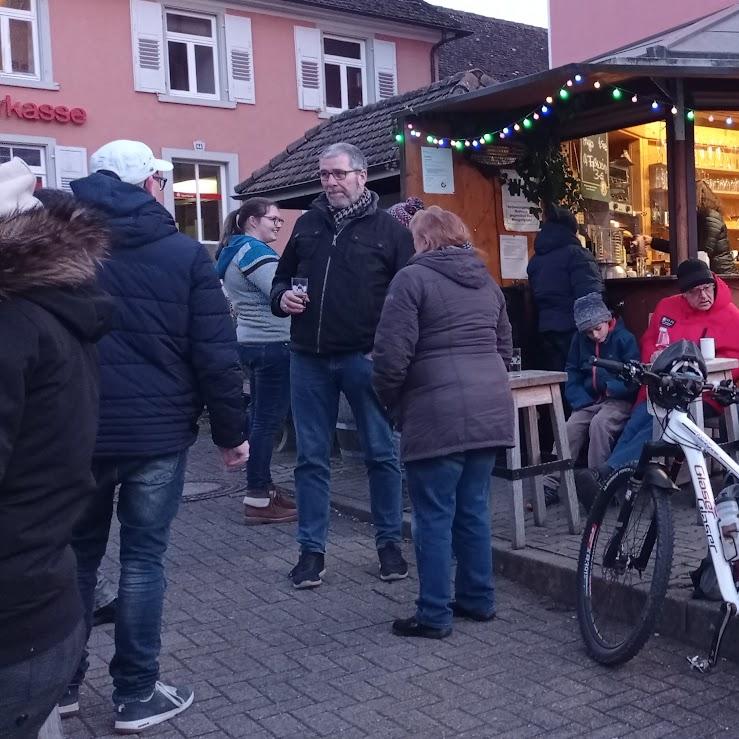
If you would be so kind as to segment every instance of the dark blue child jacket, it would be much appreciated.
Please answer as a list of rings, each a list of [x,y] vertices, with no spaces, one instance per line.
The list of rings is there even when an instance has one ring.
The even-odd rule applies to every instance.
[[[573,337],[566,366],[568,377],[565,392],[567,400],[575,410],[609,399],[634,401],[638,387],[626,383],[604,369],[593,367],[590,360],[592,356],[623,362],[630,360],[639,360],[640,354],[637,342],[633,334],[625,328],[622,320],[616,319],[605,341],[598,345],[583,333],[578,333]]]

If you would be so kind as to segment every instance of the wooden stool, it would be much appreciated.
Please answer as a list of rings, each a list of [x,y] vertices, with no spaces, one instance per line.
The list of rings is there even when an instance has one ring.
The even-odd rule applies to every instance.
[[[543,475],[557,471],[562,472],[560,486],[566,508],[570,533],[575,534],[580,532],[579,508],[575,488],[573,468],[565,425],[565,420],[559,385],[567,379],[566,373],[535,370],[527,370],[519,373],[508,374],[514,402],[514,437],[517,446],[506,451],[506,468],[496,467],[492,475],[510,480],[513,488],[513,519],[512,540],[514,549],[523,548],[525,544],[523,489],[523,479],[534,477],[535,494],[533,504],[535,525],[544,526],[546,519],[546,508],[544,500]],[[554,434],[555,446],[559,460],[542,464],[537,421],[537,406],[548,406]],[[529,465],[522,468],[519,427],[519,409],[524,412],[524,431]]]

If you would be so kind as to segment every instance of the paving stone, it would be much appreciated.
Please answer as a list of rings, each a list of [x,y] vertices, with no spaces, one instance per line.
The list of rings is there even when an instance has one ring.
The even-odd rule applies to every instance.
[[[585,654],[573,610],[499,576],[497,583],[498,618],[488,625],[455,620],[453,636],[443,641],[395,638],[390,631],[391,619],[412,614],[417,585],[412,547],[404,546],[412,569],[409,579],[389,585],[379,582],[371,527],[344,515],[332,514],[327,563],[330,572],[321,588],[311,592],[293,591],[285,576],[297,552],[292,525],[245,527],[241,522],[241,495],[228,493],[214,497],[192,496],[184,501],[173,529],[167,560],[169,587],[166,597],[161,662],[163,680],[193,686],[197,695],[193,707],[172,721],[146,731],[146,736],[158,739],[190,737],[376,737],[380,739],[454,737],[640,737],[724,735],[739,711],[738,665],[727,661],[707,677],[691,673],[683,657],[696,650],[663,637],[653,638],[637,657],[617,670],[596,665]],[[65,722],[66,734],[74,739],[112,736],[111,680],[107,665],[113,653],[113,629],[96,627],[90,640],[91,666],[81,696],[82,716]],[[567,534],[561,512],[553,511],[546,530],[526,525],[532,551],[577,555],[578,539]],[[197,442],[189,458],[188,481],[201,484],[217,483],[232,491],[237,479],[226,476],[206,437]],[[366,473],[337,466],[333,494],[367,502]],[[508,502],[499,488],[494,501],[496,535],[505,540]],[[285,455],[275,459],[286,480],[292,475]],[[696,538],[687,521],[679,535]],[[680,573],[691,559],[689,552],[676,565]],[[115,574],[115,561],[107,559],[104,568]]]

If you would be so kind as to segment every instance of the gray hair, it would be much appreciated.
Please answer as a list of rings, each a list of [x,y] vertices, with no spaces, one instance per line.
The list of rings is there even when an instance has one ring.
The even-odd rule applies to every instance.
[[[322,150],[319,155],[319,162],[325,159],[343,155],[348,155],[351,168],[359,170],[367,170],[367,159],[360,149],[352,144],[343,142],[340,142],[329,145]]]

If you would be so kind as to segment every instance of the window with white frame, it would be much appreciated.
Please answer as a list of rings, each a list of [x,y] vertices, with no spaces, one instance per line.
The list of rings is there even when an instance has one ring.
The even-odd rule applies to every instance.
[[[388,98],[398,94],[397,78],[396,45],[394,41],[374,38],[360,39],[325,33],[319,28],[294,26],[298,106],[304,110],[324,111],[331,114]]]
[[[204,244],[215,247],[220,238],[221,227],[225,218],[223,194],[226,190],[225,185],[225,166],[217,163],[173,160],[174,168],[172,175],[174,202],[174,216],[179,230]]]
[[[365,46],[363,41],[324,35],[322,43],[323,49],[323,65],[325,100],[325,108],[330,111],[351,109],[362,106],[365,102],[366,79]]]
[[[38,38],[37,0],[0,0],[0,74],[40,80]]]
[[[10,161],[14,156],[22,159],[28,166],[31,171],[36,177],[36,187],[46,187],[48,177],[47,165],[46,148],[41,146],[31,146],[23,144],[17,144],[0,142],[0,165]]]
[[[166,10],[165,31],[166,35],[168,70],[168,85],[171,93],[191,97],[206,97],[215,99],[221,96],[218,75],[218,53],[216,21],[215,17],[187,12]]]

